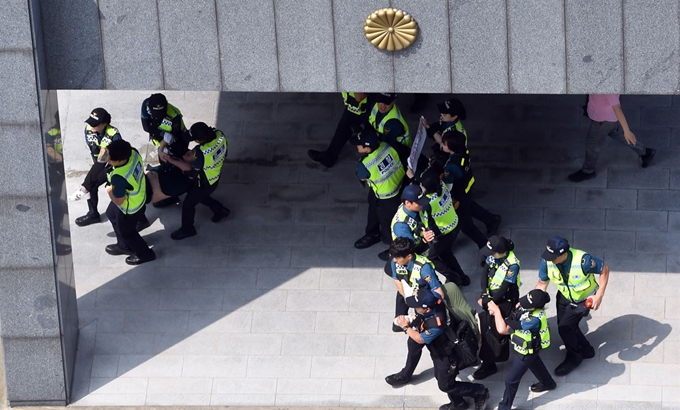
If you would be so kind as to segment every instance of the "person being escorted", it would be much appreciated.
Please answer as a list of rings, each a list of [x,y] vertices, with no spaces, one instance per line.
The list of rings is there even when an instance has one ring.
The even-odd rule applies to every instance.
[[[364,249],[380,242],[391,244],[391,221],[400,203],[399,195],[405,174],[405,170],[395,149],[386,143],[381,141],[377,133],[370,128],[362,131],[349,141],[357,147],[357,151],[364,157],[358,162],[357,177],[362,183],[367,183],[370,187],[368,194],[368,208],[367,223],[364,235],[354,243],[355,248]]]
[[[546,290],[550,282],[554,283],[558,289],[556,301],[558,330],[566,349],[566,356],[564,360],[555,370],[555,375],[562,376],[568,374],[581,364],[583,359],[593,358],[595,354],[594,348],[588,341],[578,325],[581,319],[588,316],[590,309],[596,310],[600,307],[609,279],[609,267],[601,260],[592,256],[581,250],[570,248],[568,241],[561,237],[557,236],[548,240],[538,272],[539,278],[536,289]],[[599,285],[594,274],[600,274]]]
[[[469,154],[467,147],[467,133],[462,123],[466,118],[466,110],[461,101],[455,98],[451,98],[443,103],[436,104],[440,114],[440,119],[437,123],[429,124],[425,118],[421,117],[421,123],[427,128],[427,136],[433,138],[436,142],[433,147],[434,152],[439,150],[444,134],[450,131],[457,131],[464,134],[465,138],[466,153]]]
[[[368,120],[370,125],[380,136],[382,141],[386,142],[396,150],[403,164],[406,164],[410,153],[413,142],[408,124],[396,104],[397,93],[381,93],[375,95],[375,102],[371,109]]]
[[[313,161],[318,162],[327,168],[331,168],[337,161],[342,148],[345,146],[352,134],[358,132],[362,124],[366,123],[368,120],[367,108],[370,107],[369,98],[369,94],[356,92],[343,92],[342,96],[345,108],[336,128],[334,135],[326,151],[308,150],[307,154]]]
[[[210,196],[217,189],[222,167],[228,151],[228,142],[222,131],[210,127],[201,121],[191,126],[188,138],[198,144],[193,149],[186,152],[182,159],[168,157],[168,162],[183,171],[183,173],[193,179],[194,183],[187,193],[182,205],[182,224],[179,229],[171,233],[171,238],[178,241],[198,234],[194,225],[195,213],[195,207],[199,203],[209,207],[213,213],[211,221],[216,223],[227,217],[230,213],[229,209],[225,207],[218,201]]]
[[[544,306],[550,301],[550,296],[545,292],[539,289],[534,289],[520,299],[518,305],[519,309],[514,309],[505,319],[500,307],[491,300],[488,305],[489,313],[494,317],[496,326],[501,334],[510,335],[510,339],[516,354],[513,360],[512,365],[506,376],[504,393],[501,401],[497,410],[511,410],[520,382],[527,370],[531,371],[538,381],[530,386],[531,392],[541,392],[556,389],[556,383],[550,374],[539,355],[540,351],[550,346],[550,334]]]
[[[645,168],[649,166],[656,153],[655,149],[649,148],[639,142],[636,137],[630,129],[625,116],[621,108],[619,94],[589,94],[587,105],[587,113],[590,120],[590,125],[586,139],[586,151],[584,163],[581,169],[569,175],[568,179],[574,182],[579,182],[596,177],[596,166],[601,150],[607,136],[622,143],[626,143],[641,159],[641,167]]]
[[[464,398],[473,398],[475,410],[484,410],[489,397],[489,390],[482,384],[455,380],[458,373],[455,361],[449,353],[452,349],[450,340],[446,334],[446,328],[452,325],[452,317],[441,299],[427,286],[425,281],[425,286],[421,287],[414,291],[414,295],[406,298],[406,304],[410,307],[415,309],[416,317],[412,319],[406,316],[400,316],[395,319],[396,325],[401,326],[410,339],[419,344],[427,346],[433,363],[434,373],[439,389],[448,395],[450,402],[440,407],[441,410],[468,409],[468,404]]]
[[[108,218],[112,225],[117,240],[116,244],[107,245],[105,249],[109,255],[129,255],[125,260],[128,265],[136,265],[155,260],[156,256],[136,229],[138,222],[146,220],[145,214],[146,194],[146,183],[142,158],[138,151],[131,147],[129,143],[123,140],[112,141],[108,148],[108,163],[113,167],[108,176],[108,183],[107,192],[111,200],[106,212]]]

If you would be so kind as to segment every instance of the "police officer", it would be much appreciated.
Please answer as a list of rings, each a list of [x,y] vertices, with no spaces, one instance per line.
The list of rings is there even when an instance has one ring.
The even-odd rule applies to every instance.
[[[180,170],[170,165],[167,162],[168,157],[182,158],[188,149],[188,142],[185,136],[187,131],[180,110],[168,102],[166,97],[160,93],[156,93],[144,100],[141,107],[141,120],[144,131],[149,133],[149,139],[158,149],[158,157],[161,163],[161,167],[158,172],[169,173],[168,178],[172,180],[172,174],[181,174]],[[179,202],[178,196],[174,196],[159,202],[154,203],[154,207],[160,208],[175,204]]]
[[[226,157],[228,148],[227,140],[222,131],[210,127],[201,121],[192,125],[188,138],[198,143],[192,150],[187,151],[181,160],[172,157],[168,157],[168,162],[182,170],[187,175],[194,180],[194,184],[189,190],[182,206],[182,226],[177,230],[171,233],[171,239],[180,240],[197,234],[194,224],[195,208],[198,203],[208,206],[213,212],[212,222],[218,222],[229,215],[230,211],[219,202],[210,196],[217,188],[223,163]]]
[[[400,203],[399,196],[405,171],[397,153],[389,144],[380,141],[378,134],[373,129],[367,129],[352,137],[350,142],[357,147],[357,151],[364,156],[358,163],[357,176],[362,183],[367,183],[370,187],[368,195],[368,214],[365,235],[356,241],[354,245],[356,249],[365,249],[381,241],[386,244],[391,244],[390,223]]]
[[[539,289],[534,289],[519,300],[519,309],[515,309],[505,320],[500,307],[492,301],[489,302],[489,312],[494,317],[496,326],[501,334],[510,335],[510,339],[516,354],[513,360],[512,365],[506,376],[505,389],[502,400],[499,404],[498,410],[510,410],[523,375],[529,370],[539,381],[531,386],[531,392],[542,392],[556,388],[556,383],[548,371],[539,355],[540,351],[550,346],[550,334],[544,306],[550,301],[550,296],[545,292]]]
[[[400,316],[394,320],[414,342],[427,346],[433,362],[434,372],[440,390],[447,394],[451,402],[442,406],[439,410],[468,409],[468,404],[463,397],[469,397],[474,399],[475,410],[481,410],[485,408],[490,393],[482,384],[468,382],[456,381],[457,371],[455,367],[455,363],[446,353],[450,342],[445,333],[445,327],[450,326],[452,322],[451,317],[441,299],[437,298],[433,292],[427,287],[426,282],[424,286],[415,291],[414,295],[406,298],[406,304],[415,309],[416,316],[413,320],[405,316]]]
[[[129,255],[125,260],[128,265],[138,265],[156,259],[156,255],[136,230],[137,221],[145,220],[146,186],[143,162],[139,152],[123,140],[115,140],[108,147],[108,163],[113,167],[108,176],[108,183],[107,192],[111,200],[106,212],[107,217],[111,221],[117,240],[116,244],[107,245],[105,249],[109,255]]]
[[[343,92],[342,95],[345,109],[338,123],[333,137],[326,151],[308,150],[307,154],[313,161],[321,163],[325,167],[330,168],[335,164],[342,149],[348,141],[352,134],[359,131],[361,125],[368,121],[367,110],[369,106],[369,94],[356,92]]]
[[[592,256],[581,250],[570,248],[568,241],[561,237],[557,236],[548,240],[546,248],[542,255],[543,259],[539,267],[539,280],[535,289],[546,290],[549,282],[553,282],[558,289],[556,301],[558,330],[566,349],[566,358],[555,370],[555,374],[559,376],[566,375],[579,366],[583,359],[593,358],[595,354],[594,348],[587,340],[579,327],[580,320],[588,315],[590,308],[597,310],[600,306],[609,280],[609,267],[601,260]],[[599,285],[595,278],[594,274],[600,274]],[[590,307],[586,306],[586,301]]]
[[[440,120],[436,123],[430,125],[425,118],[421,117],[421,123],[426,127],[428,137],[434,138],[437,144],[434,145],[435,151],[439,149],[439,145],[441,144],[443,135],[448,132],[454,130],[462,133],[466,136],[465,143],[467,148],[467,133],[462,123],[466,118],[466,111],[461,101],[454,98],[452,98],[442,103],[436,105],[440,113]],[[466,153],[469,153],[466,147]]]
[[[410,135],[410,129],[405,119],[396,104],[397,94],[391,93],[382,93],[374,95],[376,102],[372,107],[368,119],[370,126],[380,134],[382,140],[386,142],[397,151],[403,164],[406,164],[406,160],[410,154],[410,149],[412,146],[413,140]]]
[[[98,188],[107,182],[107,174],[111,171],[111,167],[107,165],[107,153],[106,149],[113,141],[120,140],[121,136],[117,128],[110,125],[111,117],[109,113],[103,108],[95,108],[86,120],[85,133],[85,140],[90,150],[93,163],[81,186],[69,199],[76,201],[83,199],[87,199],[88,211],[86,215],[76,218],[75,223],[79,226],[86,226],[91,224],[100,222],[100,215],[98,211]]]
[[[423,208],[420,212],[420,217],[425,229],[423,233],[423,240],[429,244],[429,258],[433,260],[438,259],[442,261],[449,271],[444,275],[459,286],[467,286],[470,282],[469,278],[464,272],[453,253],[452,248],[459,231],[458,218],[452,197],[446,186],[440,179],[440,171],[429,167],[417,178],[429,201],[429,206]]]
[[[401,197],[402,202],[393,217],[391,223],[391,233],[393,242],[398,237],[402,237],[410,239],[415,243],[415,253],[422,254],[428,252],[428,247],[426,243],[422,241],[422,231],[424,227],[420,219],[419,213],[423,207],[429,205],[429,199],[424,195],[421,186],[413,184],[404,188]],[[389,261],[389,248],[378,255],[381,260]]]

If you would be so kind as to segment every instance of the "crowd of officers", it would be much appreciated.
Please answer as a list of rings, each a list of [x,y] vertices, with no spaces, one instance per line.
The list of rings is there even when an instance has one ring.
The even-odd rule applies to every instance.
[[[496,235],[502,218],[485,209],[470,196],[475,183],[467,143],[467,133],[462,123],[466,116],[465,108],[458,99],[450,99],[438,105],[441,120],[431,125],[421,116],[421,122],[434,142],[429,157],[420,156],[411,169],[407,164],[413,142],[408,125],[396,104],[396,94],[343,93],[345,110],[326,151],[308,150],[309,158],[329,168],[337,162],[340,151],[348,141],[361,155],[355,176],[369,188],[367,222],[364,235],[355,242],[355,248],[364,249],[381,242],[390,247],[377,255],[386,262],[385,273],[393,278],[397,289],[393,331],[408,334],[406,365],[400,372],[387,376],[386,382],[395,387],[409,383],[420,359],[424,345],[429,350],[439,388],[449,396],[450,402],[442,406],[441,410],[468,409],[466,398],[472,399],[476,410],[485,408],[490,392],[480,383],[455,380],[463,360],[455,348],[465,337],[460,332],[462,322],[474,331],[474,352],[482,362],[472,376],[476,380],[482,380],[498,371],[496,363],[508,361],[511,344],[516,355],[506,376],[505,389],[498,410],[510,410],[523,375],[530,370],[537,379],[530,391],[540,392],[556,389],[556,383],[539,356],[540,350],[550,347],[550,335],[545,308],[550,299],[547,288],[550,281],[558,287],[556,304],[558,331],[565,345],[566,357],[554,370],[555,375],[562,376],[572,372],[583,360],[595,357],[595,350],[579,328],[579,321],[600,306],[609,279],[609,268],[601,260],[571,247],[565,238],[555,237],[548,240],[539,268],[539,279],[535,289],[520,298],[520,263],[510,239]],[[481,250],[486,274],[480,276],[479,314],[469,304],[458,286],[468,286],[471,280],[463,271],[453,252],[455,240],[460,230]],[[479,230],[472,219],[477,219],[486,226],[486,234]],[[435,272],[440,273],[447,281],[442,286]]]
[[[181,226],[169,236],[176,241],[197,235],[194,223],[196,205],[201,203],[213,211],[212,221],[217,223],[229,215],[230,210],[211,196],[218,186],[222,167],[228,151],[228,142],[223,132],[198,121],[187,130],[179,109],[169,103],[163,94],[152,94],[141,105],[141,120],[144,131],[148,133],[150,141],[157,147],[160,165],[155,167],[144,166],[144,161],[139,151],[122,138],[117,128],[111,125],[111,115],[103,108],[94,108],[85,122],[85,141],[90,151],[93,163],[80,188],[70,196],[69,200],[87,199],[88,213],[74,220],[79,227],[101,222],[101,218],[98,208],[98,187],[105,185],[110,201],[106,214],[113,227],[118,242],[106,246],[105,251],[112,255],[127,255],[126,263],[136,265],[154,260],[156,255],[139,233],[151,225],[145,215],[146,205],[151,202],[155,207],[162,208],[179,203],[179,195],[187,194],[182,203]],[[192,141],[196,146],[188,148]]]

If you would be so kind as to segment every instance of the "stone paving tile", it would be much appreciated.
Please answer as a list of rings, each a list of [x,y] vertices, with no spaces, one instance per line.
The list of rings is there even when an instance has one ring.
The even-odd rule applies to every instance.
[[[334,378],[367,379],[371,379],[374,373],[375,357],[365,357],[333,356],[327,356],[325,357],[313,357],[311,364],[311,373],[310,377],[314,379]]]
[[[303,378],[310,377],[310,370],[313,358],[308,356],[248,356],[247,378],[273,378],[284,377]]]
[[[184,361],[181,370],[181,377],[186,378],[207,377],[211,378],[228,377],[242,378],[246,377],[246,373],[248,358],[242,356],[187,355],[183,356],[177,356]],[[164,356],[173,358],[175,356]]]
[[[625,209],[636,209],[638,194],[637,190],[629,189],[611,189],[589,188],[576,188],[576,207],[584,208]]]
[[[283,335],[281,354],[285,356],[339,356],[348,353],[345,346],[347,336],[342,334],[311,334],[301,338],[297,335]]]
[[[608,209],[606,212],[606,230],[637,231],[667,231],[672,224],[669,220],[669,213],[665,211],[648,211],[626,210]]]

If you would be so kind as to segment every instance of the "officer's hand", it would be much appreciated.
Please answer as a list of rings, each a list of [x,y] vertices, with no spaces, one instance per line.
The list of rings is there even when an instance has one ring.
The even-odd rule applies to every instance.
[[[420,118],[420,122],[425,128],[429,128],[429,125],[426,119],[422,116]]]
[[[488,303],[488,309],[490,314],[493,315],[496,311],[500,311],[500,310],[497,304],[492,300],[491,299]]]
[[[435,239],[435,235],[433,231],[424,229],[423,227],[422,236],[423,240],[426,242],[431,242]]]
[[[410,322],[404,315],[401,315],[396,318],[397,325],[403,328],[403,327],[408,326]]]
[[[483,307],[482,298],[479,298],[477,302],[480,307]]]
[[[442,135],[438,132],[434,134],[434,139],[435,139],[437,143],[441,145],[442,141]]]
[[[409,167],[410,168],[407,168],[406,174],[409,178],[413,179],[415,175],[414,171]]]
[[[160,161],[167,162],[169,157],[168,155],[159,148],[158,151],[158,156]]]
[[[594,310],[597,310],[600,306],[602,298],[602,295],[601,295],[596,294],[591,297],[593,302],[592,308],[590,309]]]

